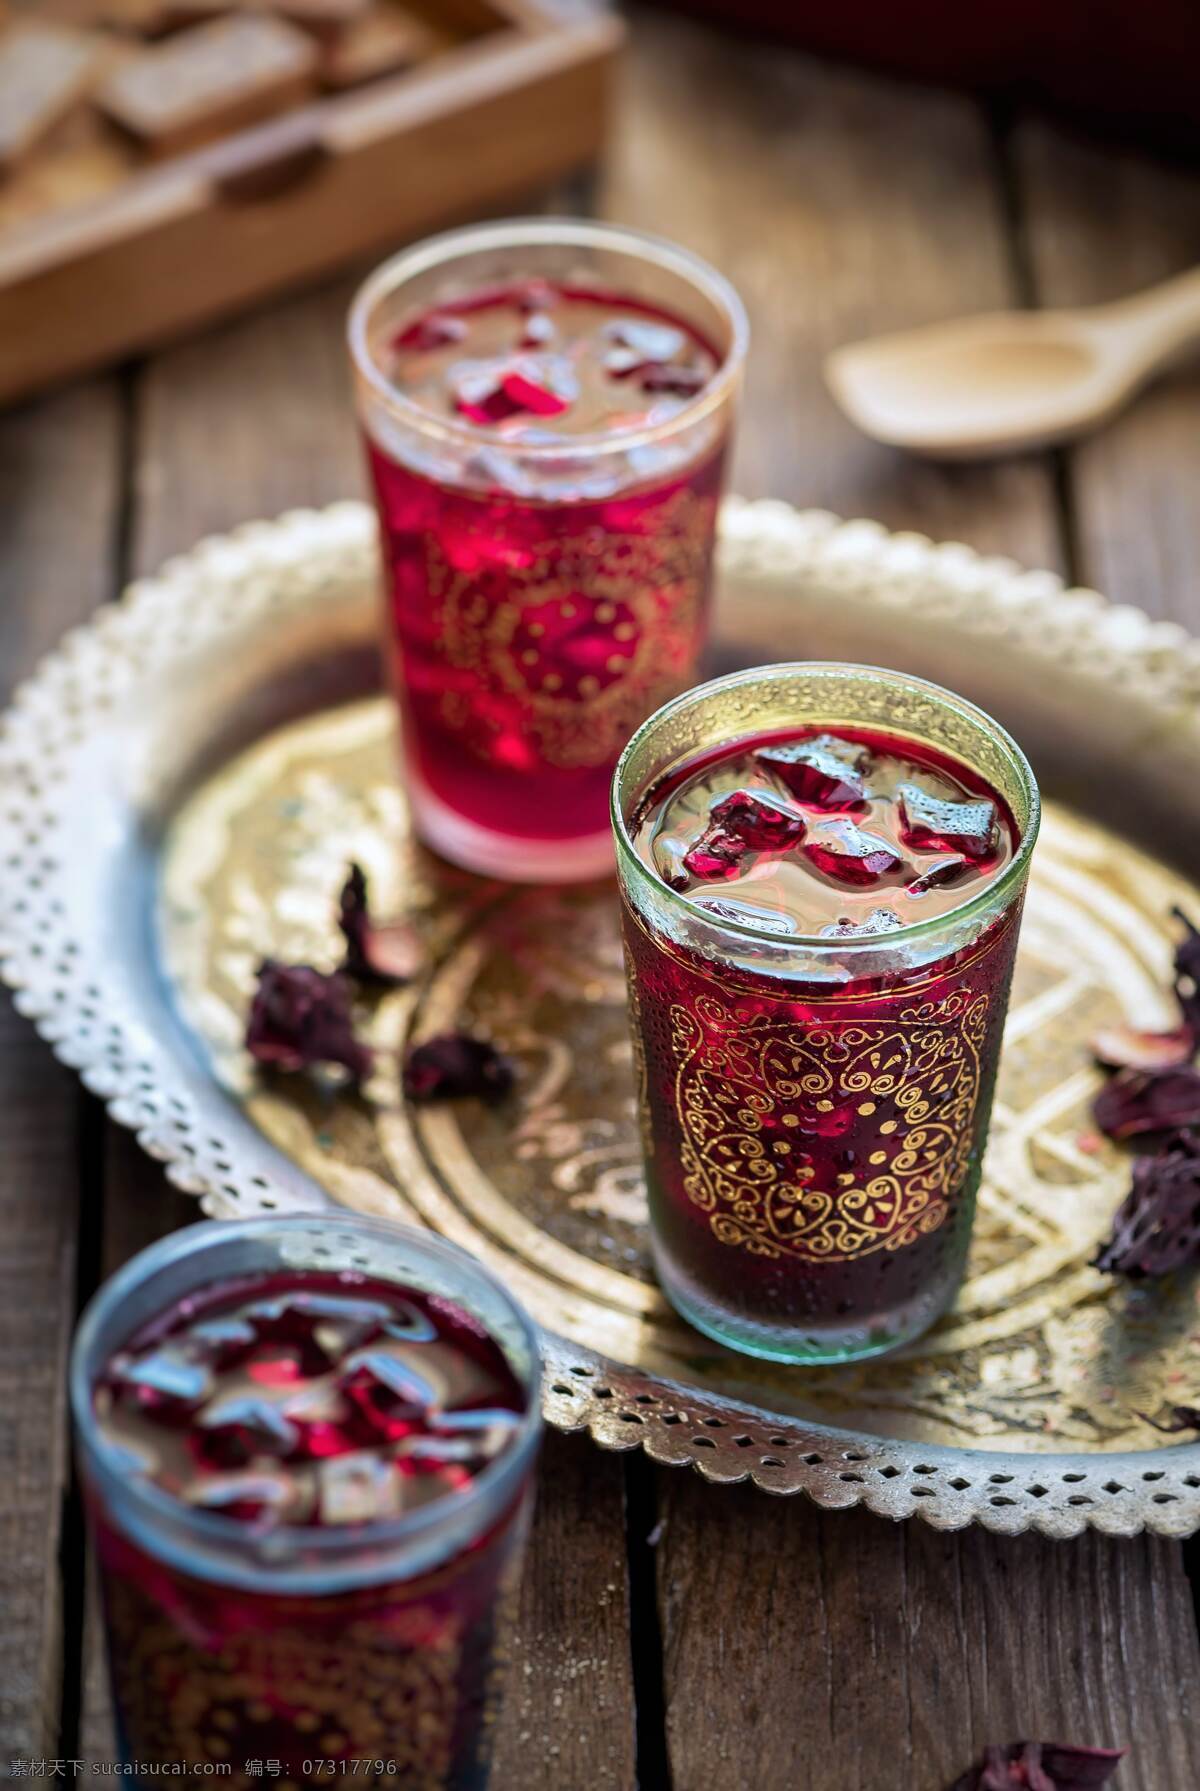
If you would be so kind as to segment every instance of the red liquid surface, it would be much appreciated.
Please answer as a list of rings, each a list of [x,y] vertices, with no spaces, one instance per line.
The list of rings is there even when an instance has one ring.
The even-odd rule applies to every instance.
[[[97,1383],[94,1409],[110,1446],[127,1451],[130,1472],[144,1474],[178,1501],[266,1532],[278,1524],[349,1529],[461,1496],[473,1477],[512,1442],[526,1400],[499,1347],[465,1311],[442,1299],[355,1274],[296,1272],[229,1284],[192,1298],[143,1328],[111,1361]],[[480,1786],[485,1771],[484,1720],[491,1695],[493,1610],[515,1560],[524,1517],[520,1498],[453,1558],[425,1571],[350,1591],[279,1595],[221,1585],[150,1554],[98,1509],[95,1514],[120,1725],[126,1756],[147,1761],[229,1761],[234,1785],[250,1782],[246,1761],[276,1759],[293,1784],[336,1769],[318,1762],[358,1762],[358,1782],[456,1788]]]
[[[879,952],[852,961],[833,982],[802,982],[755,967],[753,941],[745,940],[739,964],[715,961],[656,932],[626,903],[625,927],[635,1018],[644,1064],[651,1210],[661,1271],[697,1306],[712,1302],[714,1329],[793,1332],[814,1340],[857,1331],[859,1343],[883,1347],[928,1297],[930,1317],[954,1288],[966,1250],[1017,938],[1020,902],[939,957],[904,945],[901,927],[962,905],[1009,862],[1018,842],[1015,825],[1000,799],[967,766],[881,735],[839,731],[855,773],[838,788],[835,763],[819,760],[820,779],[806,779],[803,760],[768,756],[782,744],[812,740],[810,734],[772,735],[706,757],[649,794],[637,814],[636,845],[644,861],[696,905],[772,937],[878,938]],[[873,871],[855,854],[827,857],[828,822],[842,816],[871,837]],[[753,843],[723,850],[720,837],[732,824]],[[748,789],[767,807],[727,802],[731,793]],[[954,859],[955,869],[921,889],[933,866]],[[968,806],[930,810],[921,795]],[[935,840],[917,814],[944,824]]]
[[[634,844],[647,867],[707,913],[769,932],[772,937],[888,935],[902,927],[948,913],[970,899],[1010,861],[1017,844],[1017,827],[1003,802],[970,767],[878,732],[812,729],[775,733],[711,752],[671,775],[640,804]]]
[[[582,435],[614,444],[683,413],[716,372],[717,356],[682,320],[613,294],[528,282],[428,313],[402,328],[390,349],[387,371],[396,389],[432,418],[467,424],[479,437],[455,473],[422,459],[419,429],[403,453],[376,440],[367,442],[389,579],[394,669],[411,768],[428,791],[454,813],[495,834],[549,842],[586,838],[606,829],[608,784],[617,755],[640,720],[691,680],[706,626],[712,540],[726,444],[714,424],[689,451],[670,441],[584,459],[564,476],[565,461],[515,467],[506,445],[561,443],[569,455]]]

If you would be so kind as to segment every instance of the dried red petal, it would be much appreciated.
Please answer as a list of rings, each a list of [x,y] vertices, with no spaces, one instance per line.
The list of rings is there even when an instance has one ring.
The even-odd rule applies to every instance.
[[[731,877],[737,874],[738,866],[747,849],[746,840],[718,829],[707,832],[684,856],[683,863],[686,870],[694,876],[706,879]]]
[[[722,834],[732,834],[754,851],[783,851],[799,842],[805,831],[805,821],[802,816],[788,810],[780,803],[748,790],[735,790],[710,809],[710,822],[715,823]]]
[[[1091,1048],[1098,1061],[1104,1066],[1112,1068],[1130,1068],[1150,1072],[1174,1068],[1189,1063],[1195,1053],[1196,1039],[1190,1026],[1183,1025],[1171,1031],[1149,1032],[1121,1024],[1101,1030],[1092,1040]]]
[[[786,742],[756,749],[754,756],[767,771],[779,777],[797,800],[828,810],[861,807],[865,795],[864,780],[870,761],[869,751],[857,744],[829,734],[822,734],[806,740]]]
[[[519,366],[504,374],[501,382],[504,393],[516,408],[539,416],[558,416],[567,409],[570,401],[569,397],[541,382],[528,371]]]
[[[1095,1259],[1095,1266],[1104,1272],[1122,1274],[1134,1279],[1165,1275],[1200,1260],[1200,1139],[1183,1131],[1170,1140],[1160,1155],[1139,1157],[1134,1163],[1131,1190],[1115,1216],[1112,1234]]]
[[[825,875],[845,884],[868,886],[897,873],[904,862],[883,837],[864,831],[847,819],[829,819],[806,838],[803,850],[813,864]]]
[[[982,1760],[956,1781],[950,1791],[1090,1791],[1107,1783],[1127,1750],[1102,1749],[1026,1741],[985,1748]]]
[[[464,340],[469,330],[465,319],[450,314],[432,313],[418,319],[396,335],[393,344],[394,349],[427,352]]]
[[[406,1058],[403,1075],[404,1092],[411,1101],[422,1103],[473,1096],[494,1102],[502,1099],[511,1089],[514,1078],[512,1066],[490,1042],[462,1033],[449,1033],[437,1036],[411,1049]]]
[[[902,836],[907,843],[922,849],[938,849],[960,853],[974,860],[984,859],[994,853],[998,834],[998,811],[995,803],[986,798],[956,801],[938,797],[912,781],[899,785]]]
[[[932,889],[953,885],[973,868],[968,860],[960,856],[954,856],[936,862],[907,886],[907,894],[919,897]]]
[[[462,363],[451,379],[455,404],[460,413],[483,426],[495,425],[521,415],[547,417],[562,414],[579,395],[578,376],[569,358],[561,354],[531,351],[479,361]]]
[[[647,363],[640,368],[638,378],[642,390],[649,394],[669,394],[684,397],[694,395],[704,389],[710,377],[703,369],[659,363]]]
[[[357,1084],[371,1072],[372,1052],[354,1037],[350,986],[339,973],[327,974],[309,966],[290,966],[268,958],[259,966],[258,983],[247,1021],[245,1044],[250,1053],[259,1064],[284,1072],[297,1072],[323,1063],[343,1066]]]
[[[1137,1413],[1143,1420],[1157,1430],[1165,1434],[1177,1434],[1186,1430],[1200,1430],[1200,1408],[1183,1405],[1176,1405],[1169,1408],[1166,1419],[1155,1419],[1144,1413]]]
[[[1101,1130],[1117,1141],[1146,1133],[1163,1132],[1200,1124],[1200,1071],[1186,1065],[1159,1071],[1150,1071],[1128,1068],[1118,1071],[1100,1092],[1093,1105],[1094,1117]]]
[[[367,878],[360,865],[352,863],[339,898],[339,926],[347,943],[342,969],[348,975],[364,981],[399,984],[410,981],[421,968],[425,955],[418,935],[408,923],[396,922],[380,926],[373,923],[370,914]]]

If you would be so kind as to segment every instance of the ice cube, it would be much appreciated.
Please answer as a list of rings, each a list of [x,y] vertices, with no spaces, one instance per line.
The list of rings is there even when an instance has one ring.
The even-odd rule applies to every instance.
[[[113,1368],[114,1379],[127,1398],[145,1413],[169,1423],[185,1421],[212,1392],[213,1379],[210,1367],[181,1348],[167,1345],[142,1356],[118,1359]]]
[[[338,1385],[345,1397],[372,1428],[389,1437],[399,1436],[423,1419],[436,1400],[436,1390],[418,1370],[402,1357],[403,1345],[390,1348],[379,1347],[358,1351],[347,1358]]]
[[[858,807],[865,799],[864,781],[871,757],[866,748],[829,734],[822,734],[810,739],[757,748],[754,755],[760,766],[780,779],[798,800],[827,811]]]
[[[286,1458],[300,1443],[300,1433],[275,1403],[237,1392],[215,1399],[197,1416],[196,1427],[205,1457],[223,1467],[242,1467],[260,1454]]]
[[[695,898],[694,905],[718,919],[782,937],[797,936],[799,929],[791,916],[777,910],[765,908],[756,904],[723,897],[700,896]]]
[[[987,797],[958,802],[936,796],[909,781],[898,786],[902,836],[909,844],[924,848],[932,847],[963,854],[974,860],[988,858],[996,848],[998,829],[997,805]]]
[[[387,1336],[406,1343],[434,1341],[437,1336],[436,1328],[427,1315],[418,1308],[405,1301],[398,1300],[384,1332]]]
[[[616,318],[604,326],[603,335],[616,345],[605,357],[605,369],[616,377],[624,377],[649,364],[658,364],[671,361],[688,347],[688,339],[682,331],[670,325],[635,318]]]
[[[252,1349],[258,1340],[254,1326],[245,1318],[230,1316],[201,1321],[190,1328],[189,1339],[192,1346],[199,1346],[199,1357],[210,1362],[218,1369],[228,1368],[241,1359]]]
[[[650,363],[640,369],[638,382],[642,390],[651,394],[669,394],[682,397],[691,396],[700,391],[708,384],[709,376],[702,368],[660,363]]]
[[[557,305],[559,295],[555,288],[544,280],[532,279],[525,283],[515,295],[514,301],[518,310],[527,314],[549,310]]]
[[[959,855],[934,862],[907,887],[907,894],[918,898],[934,888],[952,886],[974,869],[969,860]]]
[[[285,1474],[254,1472],[207,1476],[182,1489],[187,1502],[195,1507],[252,1523],[268,1518],[283,1521],[302,1518],[303,1495],[293,1478]]]
[[[364,1422],[357,1410],[348,1403],[337,1386],[325,1379],[300,1388],[288,1396],[282,1406],[285,1415],[300,1433],[294,1459],[311,1460],[332,1457],[360,1448],[373,1441],[377,1434],[375,1427]]]
[[[886,839],[861,829],[848,819],[829,820],[810,833],[802,849],[819,871],[838,881],[863,887],[892,876],[901,868],[903,861]]]
[[[904,923],[892,909],[874,908],[860,921],[848,916],[842,916],[833,924],[821,929],[820,936],[824,938],[845,939],[876,936],[900,930]]]
[[[398,1515],[401,1508],[401,1483],[392,1463],[368,1450],[343,1455],[322,1461],[317,1467],[318,1509],[321,1523],[331,1525],[357,1524]]]
[[[480,425],[493,425],[523,414],[551,416],[563,413],[578,395],[578,381],[570,361],[563,355],[530,353],[478,361],[464,361],[451,371],[450,382],[457,410]]]
[[[542,348],[553,342],[556,335],[556,327],[551,316],[543,311],[537,311],[525,316],[520,345],[524,348]]]
[[[246,1308],[243,1316],[253,1324],[259,1337],[298,1342],[305,1342],[312,1336],[317,1321],[329,1321],[352,1325],[382,1327],[392,1320],[395,1309],[390,1303],[359,1298],[352,1295],[323,1294],[303,1289],[263,1299]]]
[[[714,805],[710,811],[710,820],[724,833],[733,835],[744,842],[748,848],[758,851],[783,851],[797,844],[804,835],[805,822],[803,817],[764,796],[748,790],[735,790]]]
[[[401,351],[428,352],[463,341],[469,332],[465,319],[454,315],[434,312],[418,319],[396,335],[392,342],[393,349]]]
[[[737,876],[740,862],[748,848],[745,841],[735,835],[717,831],[706,832],[683,857],[684,868],[693,876],[708,880]]]

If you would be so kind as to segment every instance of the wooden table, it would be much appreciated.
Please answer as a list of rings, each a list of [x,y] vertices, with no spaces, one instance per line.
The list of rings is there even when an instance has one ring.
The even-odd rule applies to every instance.
[[[1029,1735],[1133,1745],[1118,1791],[1194,1791],[1200,1784],[1200,1661],[1186,1547],[1167,1540],[997,1540],[976,1529],[955,1535],[705,1485],[696,1477],[554,1435],[547,1444],[495,1781],[500,1790],[803,1791],[943,1791],[986,1742]],[[989,115],[966,99],[904,88],[666,18],[637,15],[609,163],[598,182],[559,201],[669,234],[714,260],[742,289],[755,339],[734,488],[882,520],[1058,569],[1121,600],[1200,627],[1200,375],[1174,378],[1096,439],[1070,452],[955,472],[918,464],[867,444],[835,412],[818,379],[821,350],[862,333],[999,304],[1101,300],[1200,260],[1200,177],[1072,141],[1040,122]],[[204,533],[362,488],[340,333],[350,279],[0,418],[3,576],[0,667],[9,684],[98,603]],[[10,1011],[0,1030],[0,1440],[8,1464],[0,1510],[0,1771],[11,1758],[111,1758],[109,1719],[67,1443],[63,1364],[75,1315],[94,1287],[134,1249],[195,1213]]]

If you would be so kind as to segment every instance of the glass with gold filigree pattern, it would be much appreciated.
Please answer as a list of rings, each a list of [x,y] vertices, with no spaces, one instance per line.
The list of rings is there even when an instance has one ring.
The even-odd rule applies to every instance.
[[[141,1253],[104,1286],[84,1315],[74,1347],[71,1392],[79,1461],[100,1575],[121,1757],[142,1772],[192,1769],[247,1787],[269,1770],[284,1787],[335,1777],[429,1791],[481,1791],[501,1686],[501,1615],[515,1591],[540,1428],[538,1343],[530,1323],[496,1281],[465,1253],[423,1232],[343,1214],[284,1216],[188,1227]]]
[[[655,1265],[664,1290],[682,1314],[709,1336],[750,1354],[791,1362],[840,1362],[893,1350],[921,1333],[951,1304],[965,1266],[1039,800],[1029,762],[997,722],[953,694],[916,678],[869,667],[799,663],[754,669],[703,686],[667,704],[636,733],[618,765],[612,798]]]
[[[628,230],[562,219],[532,219],[475,227],[443,235],[395,257],[366,281],[351,310],[349,333],[359,409],[379,515],[385,568],[388,654],[402,720],[409,792],[419,832],[441,854],[476,871],[534,882],[582,880],[612,867],[606,796],[616,759],[637,724],[692,679],[705,635],[715,521],[747,338],[746,318],[736,294],[712,268],[672,245]]]

